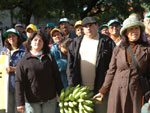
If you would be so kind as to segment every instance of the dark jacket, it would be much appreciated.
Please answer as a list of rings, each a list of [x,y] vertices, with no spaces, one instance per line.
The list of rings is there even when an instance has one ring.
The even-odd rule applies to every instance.
[[[25,54],[25,49],[23,45],[20,45],[18,49],[19,50],[16,50],[11,56],[10,53],[5,46],[2,50],[3,51],[5,51],[10,57],[9,61],[10,59],[9,66],[17,67],[16,66],[18,62]],[[10,72],[9,75],[9,89],[12,91],[16,90],[15,89],[15,73],[14,72]]]
[[[42,59],[40,60],[36,57],[32,56],[31,53],[27,53],[19,62],[17,66],[16,73],[15,81],[16,93],[16,100],[17,106],[24,105],[26,101],[30,103],[43,102],[51,99],[55,97],[56,97],[56,93],[60,94],[60,92],[63,87],[57,65],[55,60],[51,57],[53,59],[50,59],[48,55],[46,55],[42,56]],[[24,99],[24,95],[25,93],[25,97]]]
[[[96,75],[94,87],[94,92],[97,93],[99,89],[102,85],[103,84],[107,69],[108,69],[110,60],[112,55],[113,48],[115,47],[115,44],[113,40],[107,36],[102,34],[99,34],[99,41],[97,51],[96,68]],[[81,76],[80,65],[80,56],[79,51],[81,42],[83,38],[83,36],[77,38],[75,38],[71,44],[68,51],[68,63],[67,68],[68,84],[72,86],[74,86],[78,84],[82,84]]]

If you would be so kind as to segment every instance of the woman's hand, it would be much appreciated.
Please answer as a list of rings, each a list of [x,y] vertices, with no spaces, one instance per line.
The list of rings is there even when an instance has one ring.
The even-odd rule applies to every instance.
[[[16,71],[16,67],[8,66],[10,67],[6,67],[6,71],[7,73],[14,72]]]
[[[25,113],[25,106],[18,106],[17,109],[17,111],[21,113]]]
[[[102,103],[104,98],[104,94],[100,93],[97,94],[93,97],[94,101],[95,99],[97,104],[101,104]]]
[[[150,99],[149,97],[148,103],[150,104]]]
[[[4,51],[1,51],[1,55],[6,55],[8,54]]]

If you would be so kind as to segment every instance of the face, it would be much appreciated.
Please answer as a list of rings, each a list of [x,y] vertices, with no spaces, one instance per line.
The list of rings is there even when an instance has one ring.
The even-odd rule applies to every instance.
[[[81,36],[83,33],[84,35],[83,30],[82,26],[78,26],[75,28],[75,32],[77,36]]]
[[[18,32],[22,32],[22,26],[17,26],[16,29]]]
[[[109,31],[110,35],[119,35],[120,29],[120,25],[117,23],[113,23],[115,24],[111,24],[109,27]]]
[[[70,26],[69,23],[65,22],[62,22],[60,25],[60,30],[65,33],[68,33],[69,31]]]
[[[109,35],[108,28],[106,27],[104,27],[101,31],[102,34]]]
[[[53,34],[52,38],[53,38],[54,43],[60,43],[63,38],[62,34],[59,32],[55,31]]]
[[[44,45],[44,43],[40,35],[36,35],[31,42],[31,50],[35,52],[40,52],[42,49]]]
[[[144,20],[144,24],[146,28],[146,29],[150,29],[150,18],[145,18]]]
[[[126,35],[128,38],[129,42],[133,42],[137,41],[140,37],[141,31],[140,30],[140,26],[135,26],[128,28],[126,31]]]
[[[9,43],[13,46],[17,46],[18,38],[18,36],[17,35],[13,33],[9,33],[7,37]]]
[[[48,33],[53,29],[51,27],[47,27],[46,30],[47,34]]]
[[[31,36],[34,31],[30,28],[28,28],[26,34],[28,38]]]
[[[88,24],[84,26],[83,25],[83,30],[85,35],[89,38],[93,38],[97,35],[98,31],[97,33],[98,28],[98,25],[96,24]]]

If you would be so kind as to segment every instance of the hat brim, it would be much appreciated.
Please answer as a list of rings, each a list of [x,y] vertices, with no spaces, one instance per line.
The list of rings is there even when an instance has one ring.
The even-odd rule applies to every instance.
[[[55,32],[60,32],[60,33],[62,32],[58,29],[54,29],[50,32],[52,38],[54,33]]]
[[[3,35],[4,38],[7,38],[8,34],[12,33],[17,35],[18,37],[19,35],[19,34],[9,31],[10,32],[5,32]]]

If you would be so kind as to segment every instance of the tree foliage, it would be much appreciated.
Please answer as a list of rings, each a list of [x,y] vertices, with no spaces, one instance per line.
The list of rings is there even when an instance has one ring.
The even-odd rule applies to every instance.
[[[63,17],[67,17],[75,20],[82,19],[87,16],[94,16],[99,22],[100,23],[105,23],[109,20],[113,18],[119,18],[120,20],[124,20],[130,14],[134,12],[134,13],[138,13],[141,16],[143,16],[143,12],[146,10],[148,11],[150,8],[150,4],[149,0],[37,0],[0,0],[0,10],[10,10],[10,12],[12,20],[13,22],[13,17],[19,18],[17,19],[20,21],[26,24],[26,25],[30,23],[31,16],[33,15],[37,18],[45,17],[46,18],[56,17],[57,18]],[[16,13],[18,14],[13,14],[15,8],[19,8],[19,11]]]

